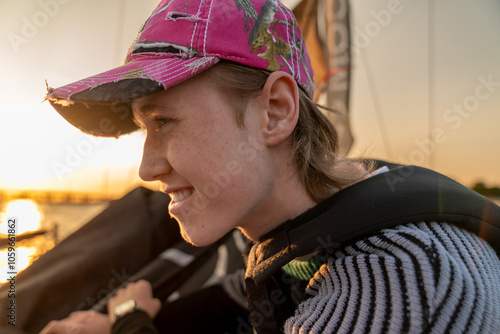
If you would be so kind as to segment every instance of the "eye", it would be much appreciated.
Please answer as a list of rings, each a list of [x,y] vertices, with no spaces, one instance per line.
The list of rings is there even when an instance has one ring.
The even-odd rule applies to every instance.
[[[163,126],[170,121],[170,119],[161,117],[156,117],[154,120],[157,127],[157,131]]]

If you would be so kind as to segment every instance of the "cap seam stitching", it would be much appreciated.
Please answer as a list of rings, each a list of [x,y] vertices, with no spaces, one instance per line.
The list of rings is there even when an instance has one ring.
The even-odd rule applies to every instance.
[[[199,21],[197,21],[194,26],[192,35],[190,44],[190,48],[193,49],[194,38],[197,30],[198,24]],[[199,17],[201,10],[201,8],[204,2],[202,1],[201,0],[196,15],[198,17]]]
[[[213,4],[214,1],[212,0],[210,4],[209,12],[208,14],[204,37],[203,46],[203,52],[205,56],[206,54],[206,42],[208,29],[210,22],[211,12]]]

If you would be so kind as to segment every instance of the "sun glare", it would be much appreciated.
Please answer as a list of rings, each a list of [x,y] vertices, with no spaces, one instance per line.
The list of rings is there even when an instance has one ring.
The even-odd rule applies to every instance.
[[[40,212],[38,207],[36,203],[30,200],[15,200],[8,203],[4,209],[1,215],[0,233],[4,234],[8,234],[8,228],[6,220],[10,218],[16,218],[17,222],[16,231],[16,235],[32,231],[37,231],[40,227],[43,216]]]

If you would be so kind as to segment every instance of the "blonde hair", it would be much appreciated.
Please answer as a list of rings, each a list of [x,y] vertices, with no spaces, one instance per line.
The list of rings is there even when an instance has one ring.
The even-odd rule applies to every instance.
[[[321,112],[320,108],[332,112],[333,110],[319,106],[312,101],[303,90],[299,88],[299,115],[297,124],[292,134],[293,158],[297,166],[300,179],[314,201],[318,203],[329,197],[338,191],[365,178],[367,173],[372,169],[372,164],[358,159],[350,159],[338,155],[338,137],[337,132],[332,124],[325,115]],[[266,82],[270,72],[265,70],[252,68],[227,61],[220,62],[200,75],[221,89],[236,112],[235,119],[238,126],[244,127],[244,113],[248,99],[259,95]]]

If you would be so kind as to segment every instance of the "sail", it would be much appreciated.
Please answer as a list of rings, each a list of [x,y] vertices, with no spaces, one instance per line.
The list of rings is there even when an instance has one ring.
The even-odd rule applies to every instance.
[[[339,135],[340,147],[340,154],[347,154],[353,143],[349,120],[349,102],[351,55],[351,44],[349,12],[349,0],[303,0],[292,9],[302,30],[310,56],[314,72],[315,90],[314,101],[338,111],[337,113],[327,112],[327,116],[335,126]],[[295,6],[290,3],[290,7]]]

